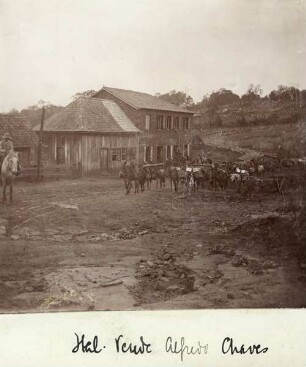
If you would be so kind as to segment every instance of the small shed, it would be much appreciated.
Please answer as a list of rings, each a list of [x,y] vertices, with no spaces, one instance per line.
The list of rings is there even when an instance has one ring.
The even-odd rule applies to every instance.
[[[121,166],[123,160],[135,158],[138,159],[139,136],[139,130],[132,122],[122,110],[114,101],[97,98],[79,98],[71,103],[62,110],[45,121],[43,136],[43,162],[45,167],[49,167],[66,168],[70,169],[77,168],[80,174],[86,174],[92,172],[118,170]],[[37,126],[33,129],[38,132],[41,126]]]
[[[5,132],[9,132],[12,137],[14,146],[14,150],[20,152],[20,160],[23,167],[27,167],[36,164],[36,155],[38,143],[38,138],[36,133],[32,129],[30,125],[22,114],[0,114],[0,135],[1,139]]]

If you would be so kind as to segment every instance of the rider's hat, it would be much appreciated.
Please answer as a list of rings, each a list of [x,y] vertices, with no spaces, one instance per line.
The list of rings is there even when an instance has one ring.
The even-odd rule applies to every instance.
[[[11,135],[7,132],[5,134],[4,132],[3,139],[8,139],[12,140],[12,139]]]

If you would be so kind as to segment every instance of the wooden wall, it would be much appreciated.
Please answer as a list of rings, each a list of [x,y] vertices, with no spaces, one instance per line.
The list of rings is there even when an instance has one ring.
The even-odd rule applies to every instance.
[[[46,133],[45,131],[43,141],[43,151],[42,158],[44,165],[57,165],[66,164],[70,165],[77,164],[81,161],[81,151],[82,153],[81,144],[81,134],[55,133]],[[59,163],[57,154],[60,147],[64,147],[64,151],[65,163]]]
[[[139,158],[139,134],[89,134],[67,133],[50,133],[44,132],[43,163],[45,167],[50,166],[78,168],[82,174],[97,171],[110,170],[119,170],[122,164],[122,160],[120,156],[121,148],[125,148],[129,159],[129,154],[135,151],[135,159]],[[113,149],[117,149],[119,159],[113,160]],[[105,155],[107,158],[107,165],[104,161]]]
[[[120,159],[112,161],[112,149],[128,148],[127,149],[128,158],[130,158],[131,150],[134,149],[135,151],[135,157],[138,161],[138,156],[139,138],[137,134],[129,134],[121,135],[82,135],[82,166],[84,171],[90,171],[104,169],[107,167],[101,167],[101,148],[108,149],[108,170],[119,170],[122,165],[122,160]]]
[[[22,167],[29,167],[37,164],[37,147],[28,147],[22,148],[18,147],[14,149],[18,152],[19,152],[19,159]]]

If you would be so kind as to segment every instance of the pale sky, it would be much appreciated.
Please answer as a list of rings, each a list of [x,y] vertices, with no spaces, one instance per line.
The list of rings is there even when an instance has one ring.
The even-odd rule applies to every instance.
[[[261,84],[265,94],[282,84],[306,89],[306,0],[0,0],[0,112],[7,112],[13,108],[19,109],[35,104],[42,99],[60,105],[66,105],[71,102],[71,96],[77,92],[92,89],[101,89],[103,85],[151,93],[164,93],[174,89],[186,91],[196,100],[201,100],[203,95],[223,87],[240,94],[245,92],[249,84]]]

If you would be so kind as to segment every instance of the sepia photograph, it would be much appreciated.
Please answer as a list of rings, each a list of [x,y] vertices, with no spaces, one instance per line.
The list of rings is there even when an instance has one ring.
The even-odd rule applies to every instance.
[[[305,256],[306,102],[306,2],[302,0],[125,0],[0,0],[0,141],[1,184],[0,191],[0,314],[76,311],[114,311],[276,308],[302,308],[306,306],[306,260]]]

